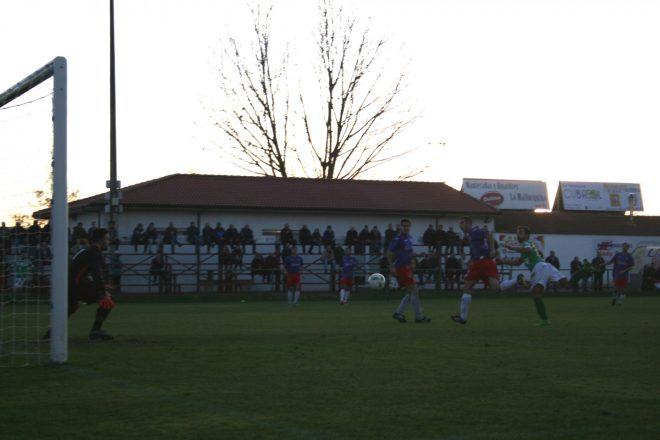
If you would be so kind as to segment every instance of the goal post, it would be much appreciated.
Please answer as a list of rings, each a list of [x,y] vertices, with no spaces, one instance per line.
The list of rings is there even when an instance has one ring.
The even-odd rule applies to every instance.
[[[68,212],[67,189],[67,60],[63,57],[57,57],[0,94],[0,109],[38,86],[46,80],[53,79],[52,102],[52,152],[50,173],[52,177],[52,194],[48,194],[50,201],[50,250],[51,254],[50,269],[50,339],[49,358],[51,363],[62,364],[68,360],[68,332],[67,317],[68,299]],[[29,336],[23,337],[22,346],[14,348],[24,356],[23,366],[41,362],[38,350],[31,348],[40,344],[39,336],[31,331],[25,331]],[[2,356],[12,357],[9,366],[18,364],[14,360],[16,353],[7,354],[7,347],[2,347]],[[0,344],[10,345],[4,337]],[[4,301],[2,305],[6,309]]]

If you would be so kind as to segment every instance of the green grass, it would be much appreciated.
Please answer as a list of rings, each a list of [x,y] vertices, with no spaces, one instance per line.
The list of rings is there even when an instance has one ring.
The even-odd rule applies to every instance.
[[[425,312],[434,319],[431,324],[399,323],[390,317],[400,298],[356,300],[343,307],[330,300],[307,301],[293,310],[282,301],[142,303],[119,303],[105,326],[117,339],[111,342],[89,342],[86,337],[95,308],[84,307],[70,319],[70,348],[68,365],[0,369],[0,434],[3,439],[428,439],[463,440],[496,439],[660,439],[660,297],[629,297],[623,307],[611,307],[607,297],[553,297],[546,300],[552,326],[535,328],[537,318],[530,298],[475,296],[468,325],[453,324],[447,317],[458,308],[458,296],[435,298],[423,297]]]

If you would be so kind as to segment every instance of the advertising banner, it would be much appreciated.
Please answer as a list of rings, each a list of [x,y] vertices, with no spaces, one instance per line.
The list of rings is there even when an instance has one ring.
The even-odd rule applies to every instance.
[[[632,211],[643,211],[643,207],[640,184],[631,183],[608,183],[586,182],[559,182],[559,191],[562,198],[563,206],[563,210],[596,211],[628,211],[632,205]]]
[[[499,209],[522,210],[549,209],[547,189],[545,182],[537,181],[504,180],[490,179],[472,179],[464,178],[461,191],[492,206]]]

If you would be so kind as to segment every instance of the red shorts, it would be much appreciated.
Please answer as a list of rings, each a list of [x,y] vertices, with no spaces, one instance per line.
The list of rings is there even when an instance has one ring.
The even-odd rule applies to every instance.
[[[628,287],[628,279],[626,278],[614,278],[613,281],[613,286],[618,289],[624,289]]]
[[[411,266],[407,265],[408,266],[395,267],[397,280],[400,287],[405,287],[411,285],[415,285],[416,283],[414,279],[413,272]]]
[[[293,287],[299,285],[300,285],[301,278],[301,274],[298,272],[294,272],[296,273],[287,273],[287,287]]]
[[[494,260],[490,258],[485,258],[478,260],[476,260],[470,263],[467,273],[464,279],[467,280],[477,281],[482,280],[486,285],[491,277],[499,280],[499,277],[496,264]]]
[[[340,285],[348,288],[352,288],[353,283],[353,279],[351,278],[346,277],[342,277],[340,281]]]

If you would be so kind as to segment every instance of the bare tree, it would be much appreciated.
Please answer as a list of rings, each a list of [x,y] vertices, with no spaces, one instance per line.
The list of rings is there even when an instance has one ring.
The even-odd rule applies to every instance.
[[[314,47],[318,58],[314,63],[318,77],[314,82],[311,75],[300,73],[301,81],[298,103],[298,142],[292,143],[289,138],[296,126],[290,122],[294,111],[290,105],[286,68],[289,57],[286,49],[276,69],[272,62],[274,58],[271,34],[271,7],[265,11],[258,7],[252,9],[254,43],[246,52],[232,37],[224,54],[230,68],[221,70],[223,92],[230,102],[230,109],[225,112],[218,125],[230,139],[232,155],[244,170],[261,174],[284,177],[297,174],[326,179],[356,179],[378,166],[409,153],[412,149],[393,151],[388,148],[391,141],[416,118],[403,106],[402,93],[406,76],[405,69],[390,75],[391,65],[385,51],[387,39],[373,37],[370,28],[361,26],[355,18],[346,18],[342,9],[334,10],[330,0],[321,0],[319,4],[319,23]],[[321,88],[309,87],[309,83],[318,84]]]
[[[245,54],[243,48],[235,38],[229,38],[229,46],[225,51],[224,59],[229,65],[221,70],[221,89],[229,100],[232,108],[224,113],[217,125],[231,140],[231,154],[238,162],[239,167],[247,171],[271,176],[288,177],[287,158],[289,151],[289,99],[287,94],[285,68],[288,56],[286,50],[278,67],[273,66],[273,61],[271,34],[271,18],[272,6],[265,10],[259,6],[250,9],[254,20],[253,32],[254,40]]]
[[[416,118],[410,116],[410,109],[401,107],[401,97],[406,73],[405,69],[392,78],[388,76],[385,49],[388,40],[381,38],[373,38],[369,27],[362,28],[355,17],[347,18],[342,8],[334,11],[331,0],[322,0],[319,7],[320,18],[316,45],[319,56],[318,72],[320,80],[323,114],[322,136],[315,136],[314,125],[306,104],[308,100],[302,93],[299,98],[303,109],[303,119],[307,140],[317,161],[317,177],[328,179],[353,179],[378,166],[407,154],[411,149],[393,153],[387,149],[389,143]]]

